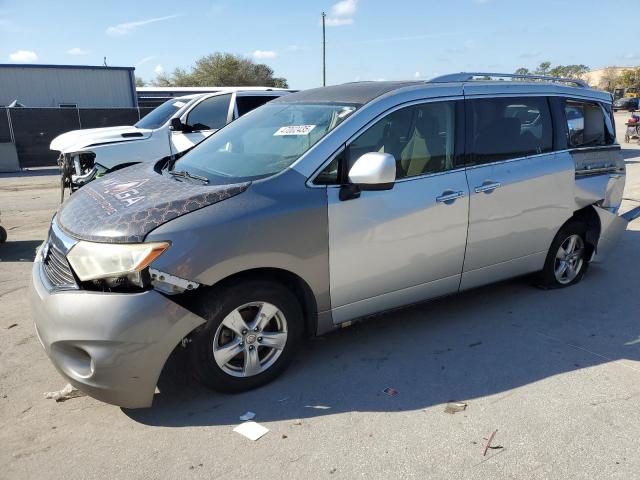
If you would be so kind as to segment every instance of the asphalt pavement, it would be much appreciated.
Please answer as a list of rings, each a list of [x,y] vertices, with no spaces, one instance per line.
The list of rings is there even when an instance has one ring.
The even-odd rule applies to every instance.
[[[390,314],[307,342],[292,367],[274,383],[240,396],[212,393],[190,382],[179,357],[174,359],[165,373],[152,409],[124,410],[83,396],[59,403],[45,398],[42,393],[61,389],[66,383],[50,364],[35,335],[28,304],[28,288],[34,249],[43,239],[59,201],[58,178],[52,170],[0,175],[0,223],[8,229],[9,240],[0,251],[0,479],[108,479],[203,478],[212,479],[421,478],[632,479],[640,472],[638,445],[640,434],[640,219],[630,224],[615,252],[604,265],[593,265],[581,283],[568,289],[545,291],[535,288],[523,277]],[[628,172],[623,211],[640,204],[640,144],[623,145]],[[255,443],[232,431],[246,411],[256,412],[256,420],[270,431]],[[618,138],[624,138],[624,114],[618,114]],[[387,386],[398,391],[391,396],[382,392]]]

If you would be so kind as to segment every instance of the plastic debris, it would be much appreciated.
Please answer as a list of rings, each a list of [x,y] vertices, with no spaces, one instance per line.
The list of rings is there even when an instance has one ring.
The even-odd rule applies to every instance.
[[[382,392],[389,396],[395,396],[399,393],[396,389],[389,387],[385,388]]]
[[[6,328],[9,329],[11,329],[19,325],[16,323],[14,323],[10,325]]]
[[[53,399],[57,402],[63,402],[70,399],[85,396],[85,393],[77,389],[70,384],[67,384],[64,388],[58,391],[48,392],[43,393],[46,399]]]
[[[269,429],[255,422],[251,421],[247,421],[234,428],[234,431],[240,434],[253,441],[256,441],[269,432]]]
[[[287,396],[282,398],[278,400],[276,401],[278,402],[283,402],[289,399],[291,397]]]
[[[253,419],[257,416],[256,415],[254,412],[248,411],[247,412],[239,417],[240,420],[244,421],[248,421]]]
[[[449,402],[445,407],[444,413],[453,414],[466,410],[467,406],[467,404],[463,402]]]
[[[331,407],[324,405],[305,405],[305,408],[309,408],[322,410],[326,410],[331,408]]]

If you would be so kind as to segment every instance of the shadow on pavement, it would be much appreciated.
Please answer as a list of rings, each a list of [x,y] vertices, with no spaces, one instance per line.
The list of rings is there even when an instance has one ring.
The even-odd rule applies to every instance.
[[[33,262],[36,248],[42,243],[42,240],[11,241],[11,231],[9,231],[6,243],[0,244],[0,262]]]
[[[627,231],[616,252],[602,265],[594,264],[581,283],[568,289],[544,291],[534,288],[527,279],[518,279],[482,288],[380,317],[305,343],[293,365],[277,380],[257,390],[237,395],[224,395],[208,391],[185,379],[189,377],[184,359],[178,356],[166,371],[152,409],[123,410],[130,418],[147,425],[178,427],[238,424],[238,416],[248,411],[256,412],[260,422],[314,417],[361,411],[373,412],[414,411],[453,400],[473,402],[475,398],[498,394],[495,401],[506,400],[511,390],[554,376],[603,363],[618,362],[618,367],[640,375],[640,368],[625,359],[640,360],[640,298],[637,294],[640,277],[640,254],[637,249],[640,232]],[[387,386],[399,390],[398,396],[390,397],[382,392]]]

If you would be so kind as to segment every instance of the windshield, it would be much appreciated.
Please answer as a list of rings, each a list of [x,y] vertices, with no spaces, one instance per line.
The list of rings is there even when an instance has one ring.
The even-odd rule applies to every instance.
[[[354,105],[334,104],[267,104],[242,117],[219,131],[178,160],[173,169],[207,177],[212,184],[226,184],[241,181],[253,180],[276,174],[289,166],[329,132],[351,115],[356,109]]]
[[[188,104],[191,100],[182,100],[178,98],[169,100],[157,107],[137,122],[134,126],[143,129],[155,129],[159,128],[163,125],[177,112],[183,107]]]

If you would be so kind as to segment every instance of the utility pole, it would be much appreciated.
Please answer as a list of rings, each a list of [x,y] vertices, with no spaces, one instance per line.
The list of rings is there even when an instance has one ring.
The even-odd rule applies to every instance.
[[[327,86],[326,85],[326,48],[325,25],[325,21],[326,13],[322,11],[322,65],[323,83],[323,87]]]

